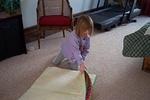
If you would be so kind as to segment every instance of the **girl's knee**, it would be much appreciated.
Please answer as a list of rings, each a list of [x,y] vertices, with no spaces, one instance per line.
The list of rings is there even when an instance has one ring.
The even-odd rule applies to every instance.
[[[70,63],[70,69],[73,70],[78,70],[78,64],[76,63]]]

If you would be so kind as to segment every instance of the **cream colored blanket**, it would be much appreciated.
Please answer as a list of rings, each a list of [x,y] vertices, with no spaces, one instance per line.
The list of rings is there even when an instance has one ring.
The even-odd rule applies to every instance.
[[[23,95],[21,97],[19,100],[85,100],[86,90],[84,74],[82,74],[78,71],[75,71],[64,69],[53,67],[48,67],[42,74],[35,82],[27,92]],[[96,76],[94,75],[90,75],[90,78],[92,78],[92,82],[94,82]]]

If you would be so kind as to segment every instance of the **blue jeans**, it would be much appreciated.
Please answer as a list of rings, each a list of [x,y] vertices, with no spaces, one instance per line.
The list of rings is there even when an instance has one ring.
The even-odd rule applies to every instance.
[[[54,65],[58,65],[61,64],[61,63],[65,58],[61,51],[60,51],[58,55],[52,60],[52,62]],[[66,68],[73,70],[78,70],[78,66],[77,62],[73,62],[69,61],[69,66]],[[68,58],[67,60],[69,60]]]

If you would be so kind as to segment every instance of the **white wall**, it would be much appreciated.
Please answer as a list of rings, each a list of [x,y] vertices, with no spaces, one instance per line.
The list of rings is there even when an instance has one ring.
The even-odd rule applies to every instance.
[[[92,9],[97,7],[97,4],[98,0],[69,0],[70,2],[70,4],[73,9],[73,14],[81,12]]]
[[[25,28],[33,26],[37,24],[36,10],[37,4],[37,0],[21,0],[21,7],[23,19],[23,23],[24,27]],[[69,0],[70,4],[73,9],[73,14],[77,13],[91,9],[96,8],[97,6],[97,4],[98,0]],[[105,0],[100,0],[101,2],[100,1],[100,6],[102,6],[104,2],[103,1]]]
[[[30,27],[36,25],[37,23],[36,6],[37,8],[37,0],[21,0],[21,7],[23,22],[24,28]]]

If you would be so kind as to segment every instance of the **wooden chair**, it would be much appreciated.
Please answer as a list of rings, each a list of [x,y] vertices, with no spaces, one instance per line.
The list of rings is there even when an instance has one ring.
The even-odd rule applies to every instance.
[[[40,49],[40,40],[41,36],[45,37],[45,31],[47,30],[51,30],[53,29],[58,30],[62,30],[63,32],[63,37],[65,37],[65,33],[64,30],[67,29],[71,28],[72,30],[73,24],[72,9],[70,5],[68,0],[38,0],[37,9],[37,23],[38,27],[37,25],[38,33],[38,46]]]

